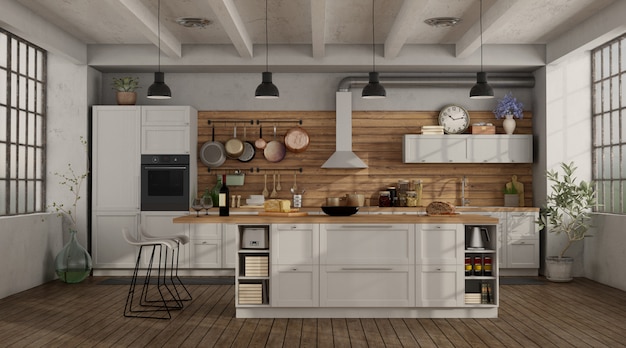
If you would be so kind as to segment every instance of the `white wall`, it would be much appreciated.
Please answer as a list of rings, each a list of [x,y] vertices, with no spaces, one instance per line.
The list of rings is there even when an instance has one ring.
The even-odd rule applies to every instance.
[[[62,237],[60,233],[61,227],[61,219],[54,214],[32,214],[28,215],[5,217],[0,217],[0,264],[4,265],[0,269],[0,298],[34,287],[56,278],[54,266],[54,259],[63,246]]]
[[[610,214],[596,214],[593,219],[594,229],[593,236],[584,240],[584,272],[586,277],[604,284],[626,291],[626,273],[623,268],[626,263],[626,234],[623,227],[626,225],[626,216]]]

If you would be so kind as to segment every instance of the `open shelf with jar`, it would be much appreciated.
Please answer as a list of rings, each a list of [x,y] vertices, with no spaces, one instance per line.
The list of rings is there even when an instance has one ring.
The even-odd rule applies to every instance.
[[[237,306],[250,306],[269,305],[270,263],[269,238],[269,225],[239,225],[237,235],[238,254],[235,273],[236,287],[236,302]]]
[[[464,252],[465,260],[465,284],[464,303],[468,306],[494,306],[498,304],[498,284],[497,229],[496,225],[490,226],[465,226],[465,248]]]

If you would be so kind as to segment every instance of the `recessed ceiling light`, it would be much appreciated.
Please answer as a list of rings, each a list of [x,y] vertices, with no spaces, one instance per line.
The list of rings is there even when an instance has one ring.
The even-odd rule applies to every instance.
[[[451,27],[457,24],[463,20],[461,18],[451,17],[436,17],[434,18],[430,18],[425,20],[424,22],[430,26],[442,28],[443,27]]]
[[[205,18],[191,17],[181,17],[176,19],[176,23],[177,23],[182,26],[189,28],[204,28],[212,23],[211,22],[211,21]]]

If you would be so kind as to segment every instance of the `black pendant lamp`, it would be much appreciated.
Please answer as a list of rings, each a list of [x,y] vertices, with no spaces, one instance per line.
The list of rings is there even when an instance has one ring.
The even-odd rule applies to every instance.
[[[367,99],[378,99],[386,97],[386,91],[384,87],[380,84],[379,79],[379,73],[375,71],[375,35],[374,12],[374,0],[372,0],[372,43],[373,63],[373,67],[372,72],[369,73],[369,81],[367,85],[363,88],[362,93],[362,98]]]
[[[279,97],[279,92],[277,87],[273,84],[272,79],[272,74],[268,68],[268,53],[269,49],[268,42],[268,26],[267,22],[268,16],[268,11],[267,0],[266,0],[265,7],[265,32],[266,54],[266,67],[265,72],[262,73],[262,81],[256,89],[255,94],[255,98],[260,99],[275,99]]]
[[[164,73],[160,71],[161,42],[160,37],[160,0],[159,0],[157,9],[158,35],[158,71],[154,73],[154,82],[148,89],[147,98],[152,99],[171,99],[171,91],[169,87],[165,84],[164,79]]]
[[[487,73],[483,71],[483,42],[482,35],[483,31],[482,24],[482,0],[480,0],[480,39],[481,71],[477,73],[477,83],[471,88],[470,93],[470,99],[486,99],[493,98],[494,96],[493,88],[488,84],[487,79]]]

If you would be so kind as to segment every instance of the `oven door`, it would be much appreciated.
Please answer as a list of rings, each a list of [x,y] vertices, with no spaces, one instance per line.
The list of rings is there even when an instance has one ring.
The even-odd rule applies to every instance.
[[[141,172],[141,211],[189,211],[189,205],[190,201],[189,194],[189,164],[163,164],[149,165],[143,164]]]

